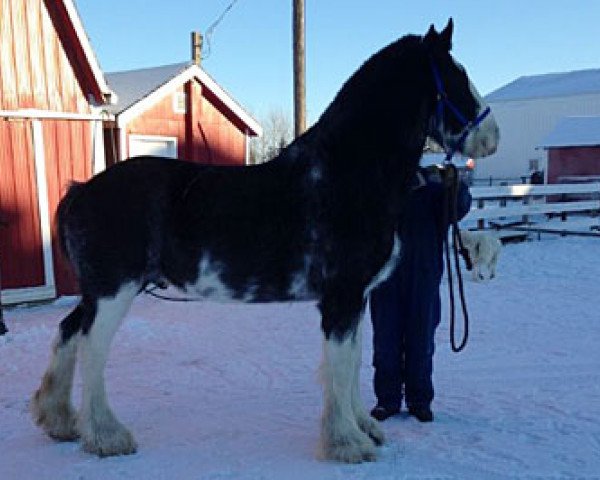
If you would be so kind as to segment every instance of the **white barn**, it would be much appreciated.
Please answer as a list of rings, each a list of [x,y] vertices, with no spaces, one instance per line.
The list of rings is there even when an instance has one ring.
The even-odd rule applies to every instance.
[[[493,179],[494,183],[505,181],[512,183],[520,181],[533,170],[542,170],[547,173],[547,151],[538,147],[541,142],[554,128],[560,119],[567,116],[600,115],[600,69],[576,71],[529,76],[523,76],[484,97],[491,107],[500,128],[501,137],[498,151],[493,155],[477,162],[474,174],[475,181],[479,183]]]

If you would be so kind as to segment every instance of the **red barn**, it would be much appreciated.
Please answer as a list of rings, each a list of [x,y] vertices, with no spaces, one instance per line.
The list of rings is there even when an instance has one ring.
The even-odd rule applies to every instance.
[[[104,167],[101,107],[110,102],[112,93],[106,84],[72,0],[3,0],[0,17],[0,222],[0,278],[3,303],[51,298],[72,288],[67,271],[60,258],[53,236],[52,226],[57,204],[70,180],[84,180]]]
[[[156,154],[212,164],[245,164],[249,156],[248,139],[261,133],[260,125],[230,96],[196,64],[183,64],[111,74],[110,81],[122,96],[116,105],[118,96],[105,80],[84,30],[73,0],[2,0],[0,19],[0,283],[2,304],[52,298],[57,295],[76,292],[76,287],[55,241],[54,217],[59,200],[72,180],[85,180],[115,161],[139,154]]]
[[[108,83],[118,96],[118,103],[108,109],[114,116],[114,120],[105,123],[105,144],[108,164],[137,155],[158,155],[210,164],[241,165],[248,163],[249,153],[248,138],[262,134],[260,125],[200,67],[193,63],[181,63],[172,65],[106,74]]]
[[[540,147],[548,150],[548,164],[547,179],[548,183],[554,183],[594,181],[600,181],[600,116],[573,116],[560,119],[553,130],[542,141]]]

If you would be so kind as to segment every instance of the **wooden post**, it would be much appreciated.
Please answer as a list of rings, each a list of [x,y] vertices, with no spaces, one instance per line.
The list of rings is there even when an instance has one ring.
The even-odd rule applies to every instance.
[[[529,205],[531,202],[531,197],[529,196],[524,196],[523,199],[523,205]],[[527,215],[523,215],[522,218],[522,222],[525,224],[529,224],[529,216]]]
[[[294,80],[294,111],[295,137],[300,136],[306,129],[306,109],[305,86],[305,11],[304,0],[293,0],[293,58]]]
[[[198,32],[191,32],[191,57],[194,64],[200,66],[201,62],[201,56],[203,40],[202,35]]]
[[[477,224],[478,231],[479,230],[483,230],[485,227],[485,223],[484,219],[478,219]],[[480,198],[477,202],[477,208],[479,209],[483,209],[484,207],[484,200]]]

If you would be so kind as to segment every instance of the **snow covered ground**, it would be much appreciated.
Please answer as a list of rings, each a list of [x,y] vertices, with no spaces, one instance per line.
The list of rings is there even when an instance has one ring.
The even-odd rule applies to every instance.
[[[5,314],[10,333],[0,340],[0,480],[53,479],[395,479],[483,479],[600,478],[600,239],[543,235],[542,240],[505,246],[499,261],[498,278],[489,283],[465,282],[471,315],[471,337],[465,352],[455,355],[449,349],[446,313],[436,338],[434,423],[421,424],[403,414],[382,424],[389,440],[374,463],[346,465],[316,460],[315,453],[322,399],[317,370],[321,355],[319,320],[315,304],[235,305],[166,303],[144,295],[138,298],[114,342],[107,369],[108,394],[119,417],[136,435],[140,451],[132,456],[100,459],[82,452],[78,443],[55,443],[31,423],[27,404],[46,366],[57,323],[71,307],[74,299],[62,299],[50,305],[8,309]],[[361,394],[367,406],[372,407],[370,324],[366,322]]]

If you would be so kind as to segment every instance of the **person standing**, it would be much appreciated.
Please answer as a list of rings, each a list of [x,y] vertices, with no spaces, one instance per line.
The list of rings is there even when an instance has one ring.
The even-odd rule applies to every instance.
[[[440,322],[441,308],[439,288],[443,272],[443,241],[447,237],[449,225],[448,213],[451,207],[445,204],[450,198],[444,193],[449,184],[447,173],[457,171],[434,166],[418,169],[415,185],[408,197],[406,207],[399,221],[398,232],[401,244],[400,258],[394,271],[388,279],[373,290],[370,296],[370,308],[373,327],[373,345],[374,387],[377,403],[370,414],[380,422],[399,413],[403,396],[409,413],[423,423],[433,421],[431,403],[434,397],[434,391],[432,379],[435,331]],[[456,207],[457,221],[465,216],[471,205],[471,197],[466,183],[460,179],[457,190]]]

